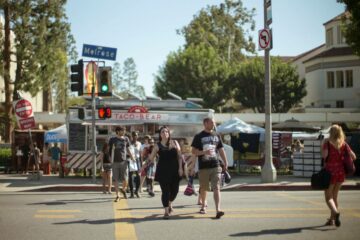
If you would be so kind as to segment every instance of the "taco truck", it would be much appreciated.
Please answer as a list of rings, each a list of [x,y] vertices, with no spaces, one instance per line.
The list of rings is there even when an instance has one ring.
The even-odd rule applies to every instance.
[[[171,137],[179,142],[186,159],[191,155],[191,144],[193,136],[203,129],[203,119],[206,117],[214,117],[214,110],[202,108],[202,106],[190,100],[174,99],[168,99],[164,100],[158,99],[149,99],[143,100],[135,98],[131,99],[105,98],[107,99],[96,99],[96,109],[100,109],[100,106],[105,106],[111,108],[111,118],[100,119],[96,110],[95,126],[96,131],[95,134],[97,153],[96,164],[98,170],[100,167],[99,153],[104,143],[111,137],[115,135],[115,127],[120,125],[125,127],[127,133],[134,131],[138,132],[140,140],[147,134],[156,139],[158,138],[158,129],[162,126],[168,126],[171,131]],[[67,118],[68,140],[68,151],[65,166],[65,170],[76,169],[92,169],[93,165],[92,149],[93,145],[92,138],[93,135],[91,102],[81,106],[70,108]]]

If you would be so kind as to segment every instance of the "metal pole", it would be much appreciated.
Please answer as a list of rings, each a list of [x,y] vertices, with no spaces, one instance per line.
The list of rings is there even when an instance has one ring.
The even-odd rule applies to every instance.
[[[276,180],[276,170],[273,164],[272,159],[272,132],[271,109],[271,82],[270,59],[270,49],[265,49],[265,57],[264,55],[265,63],[265,160],[264,165],[261,172],[262,182],[266,183],[275,182]],[[264,28],[268,28],[267,19],[267,11],[266,0],[264,0]]]
[[[95,115],[95,74],[96,74],[95,69],[95,64],[92,64],[93,69],[92,80],[92,87],[91,91],[92,101],[92,142],[93,144],[92,148],[93,166],[92,174],[93,176],[92,181],[93,179],[93,183],[96,183],[96,153],[97,149],[96,144],[96,134]]]

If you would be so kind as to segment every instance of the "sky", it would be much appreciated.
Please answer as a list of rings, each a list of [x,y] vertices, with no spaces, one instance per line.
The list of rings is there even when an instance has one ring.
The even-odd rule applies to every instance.
[[[209,5],[218,5],[225,1],[217,0],[101,0],[68,0],[66,6],[66,12],[76,43],[79,58],[86,60],[92,60],[81,56],[83,44],[117,48],[116,62],[119,62],[123,67],[123,62],[128,58],[134,58],[138,75],[137,83],[144,87],[147,96],[153,96],[154,75],[158,73],[159,68],[163,66],[169,53],[176,51],[184,45],[184,37],[175,32],[188,25],[199,11]],[[273,56],[296,56],[325,43],[325,33],[323,24],[343,12],[346,7],[335,0],[272,0],[272,18],[273,22],[270,26],[273,30],[273,49],[269,52]],[[256,14],[254,18],[256,24],[255,30],[251,32],[248,25],[244,28],[253,36],[254,41],[257,42],[258,36],[258,31],[264,27],[263,0],[243,0],[243,6],[249,9],[256,8]],[[112,66],[115,61],[106,61],[106,66]],[[258,55],[263,55],[263,51],[259,51]]]

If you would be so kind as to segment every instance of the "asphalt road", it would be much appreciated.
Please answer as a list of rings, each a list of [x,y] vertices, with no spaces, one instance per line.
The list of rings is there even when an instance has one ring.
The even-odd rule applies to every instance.
[[[195,196],[188,197],[180,193],[174,204],[174,214],[170,220],[162,220],[163,211],[161,204],[159,191],[153,199],[144,193],[141,199],[122,199],[117,203],[113,202],[114,196],[91,192],[64,192],[0,193],[0,239],[7,240],[90,239],[114,240],[125,239],[180,239],[184,240],[195,239],[277,239],[357,239],[360,234],[360,191],[340,191],[340,203],[342,226],[338,228],[323,226],[329,213],[323,199],[323,193],[319,191],[271,191],[259,192],[222,192],[222,207],[226,215],[220,220],[214,218],[215,214],[212,194],[210,194],[208,213],[200,216]]]

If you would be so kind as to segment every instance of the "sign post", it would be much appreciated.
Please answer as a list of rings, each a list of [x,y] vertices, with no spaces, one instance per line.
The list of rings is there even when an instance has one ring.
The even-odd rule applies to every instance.
[[[269,11],[271,15],[271,0],[264,0],[264,29],[259,32],[259,48],[265,50],[265,57],[264,55],[265,63],[265,161],[263,167],[261,171],[262,182],[268,183],[275,182],[277,175],[276,170],[273,164],[272,155],[272,132],[271,109],[271,84],[270,51],[272,44],[271,45],[272,40],[271,39],[272,37],[270,33],[269,26],[272,22],[272,16],[268,16]]]

